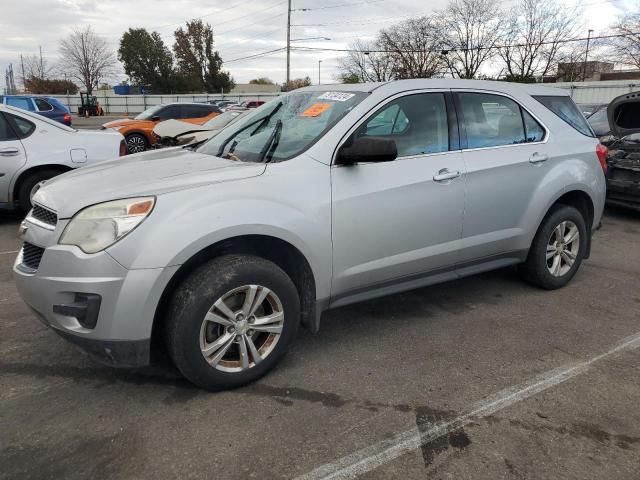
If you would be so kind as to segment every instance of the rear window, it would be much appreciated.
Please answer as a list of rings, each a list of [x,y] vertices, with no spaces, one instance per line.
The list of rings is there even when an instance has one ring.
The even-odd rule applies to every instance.
[[[586,136],[595,137],[594,133],[582,113],[578,108],[570,97],[566,96],[534,96],[534,98],[550,110],[556,115],[580,133]]]

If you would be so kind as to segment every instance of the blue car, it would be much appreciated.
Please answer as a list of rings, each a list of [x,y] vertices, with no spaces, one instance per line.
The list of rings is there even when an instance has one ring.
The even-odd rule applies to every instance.
[[[0,96],[0,103],[1,103],[36,113],[71,127],[71,119],[70,110],[56,98],[43,96],[4,95],[6,96]]]

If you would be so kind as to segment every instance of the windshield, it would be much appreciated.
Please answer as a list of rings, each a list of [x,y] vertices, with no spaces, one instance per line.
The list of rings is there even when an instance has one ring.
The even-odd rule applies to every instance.
[[[164,105],[157,105],[152,107],[151,107],[134,117],[137,120],[148,120],[152,118]]]
[[[229,111],[221,114],[211,119],[202,125],[203,127],[214,130],[220,129],[233,122],[239,119],[245,112],[239,111]]]
[[[603,136],[609,134],[611,129],[609,125],[607,113],[607,108],[601,108],[587,118],[588,123],[590,124],[594,132],[598,136]]]
[[[344,116],[366,97],[365,92],[305,91],[292,93],[275,99],[248,113],[198,149],[202,153],[245,162],[275,162],[287,160],[303,152],[318,140]]]

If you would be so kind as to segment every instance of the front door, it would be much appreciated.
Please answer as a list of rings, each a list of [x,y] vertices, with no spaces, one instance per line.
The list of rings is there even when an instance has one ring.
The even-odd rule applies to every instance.
[[[26,153],[19,137],[23,135],[17,134],[15,122],[9,121],[18,117],[0,112],[0,203],[5,203],[10,202],[12,195],[10,191],[11,181],[18,170],[23,166],[26,161]],[[24,128],[30,128],[28,124]],[[22,121],[30,124],[30,122]]]
[[[452,107],[446,92],[406,94],[389,101],[361,123],[352,135],[394,138],[398,151],[398,158],[394,161],[382,163],[362,163],[350,166],[336,165],[332,166],[332,216],[333,264],[332,304],[337,305],[358,299],[362,292],[388,288],[418,280],[430,273],[453,267],[457,260],[456,253],[461,235],[464,201],[464,164],[457,143],[457,128],[450,129]]]

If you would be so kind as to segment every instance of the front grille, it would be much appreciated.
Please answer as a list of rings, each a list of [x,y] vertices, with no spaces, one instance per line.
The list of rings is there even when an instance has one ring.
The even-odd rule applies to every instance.
[[[57,224],[58,218],[56,213],[46,208],[34,204],[31,214],[32,217],[46,224],[54,226]]]
[[[33,270],[37,270],[39,266],[45,249],[31,244],[27,242],[24,242],[22,250],[22,264],[29,268]]]

